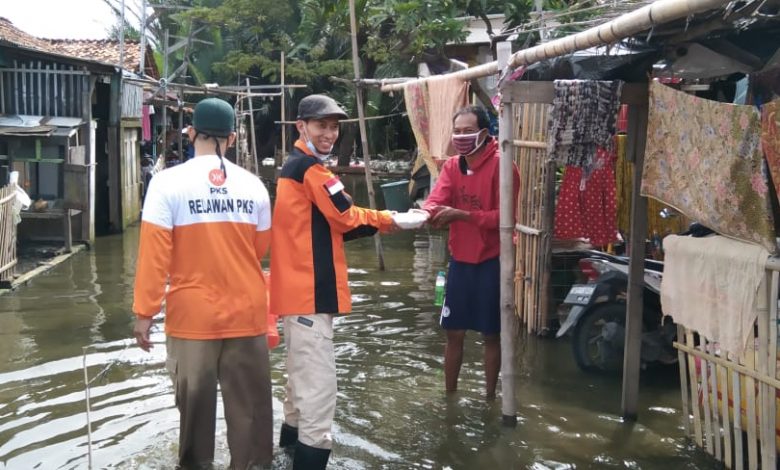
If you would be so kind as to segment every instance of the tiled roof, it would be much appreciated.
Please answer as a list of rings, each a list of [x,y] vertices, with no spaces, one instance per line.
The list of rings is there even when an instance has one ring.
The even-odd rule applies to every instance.
[[[49,52],[47,40],[35,37],[15,27],[8,19],[0,17],[0,42],[6,42],[26,48]]]
[[[83,40],[61,39],[44,39],[33,36],[17,28],[7,19],[0,17],[0,44],[4,42],[17,46],[25,48],[87,61],[114,65],[118,63],[120,54],[119,42],[114,40]],[[140,43],[136,41],[125,41],[124,62],[124,70],[136,71],[140,64]],[[150,46],[147,46],[147,52],[145,60],[146,73],[154,77],[159,77]]]
[[[86,60],[110,64],[115,64],[119,63],[120,53],[120,45],[118,41],[110,40],[79,40],[59,39],[57,40],[48,40],[50,47],[50,51],[63,55],[69,56]],[[139,41],[125,41],[124,60],[124,69],[134,71],[138,69],[140,62],[140,52],[141,50]],[[152,64],[154,59],[149,48],[145,59],[145,65]],[[148,66],[147,73],[149,73]]]

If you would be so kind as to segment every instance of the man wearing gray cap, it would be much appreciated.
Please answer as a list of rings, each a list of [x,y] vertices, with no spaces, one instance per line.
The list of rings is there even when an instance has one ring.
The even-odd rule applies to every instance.
[[[268,191],[257,177],[223,158],[223,154],[235,139],[235,116],[231,104],[216,98],[207,98],[198,103],[188,132],[195,149],[195,158],[162,172],[152,178],[144,204],[132,310],[136,315],[134,334],[139,347],[147,352],[152,346],[149,335],[152,320],[165,302],[166,364],[174,384],[175,400],[180,416],[178,469],[210,468],[214,455],[218,383],[221,390],[231,461],[230,468],[236,470],[255,469],[272,462],[273,432],[269,356],[266,339],[267,291],[260,261],[265,255],[270,243],[271,211]]]
[[[300,136],[282,169],[277,185],[272,234],[271,270],[274,280],[271,284],[271,313],[282,316],[287,354],[286,366],[288,377],[280,442],[281,447],[294,449],[294,470],[318,470],[326,467],[332,445],[331,427],[335,411],[337,387],[332,325],[334,316],[351,312],[351,297],[348,285],[344,241],[372,235],[378,231],[391,231],[397,228],[389,212],[372,210],[355,206],[340,180],[322,164],[330,155],[339,134],[339,120],[348,116],[332,98],[322,95],[311,95],[300,101],[296,126]]]

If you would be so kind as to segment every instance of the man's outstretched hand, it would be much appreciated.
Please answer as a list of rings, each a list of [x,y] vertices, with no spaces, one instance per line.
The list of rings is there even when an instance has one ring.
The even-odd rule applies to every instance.
[[[469,217],[469,213],[465,211],[447,206],[437,206],[434,210],[435,214],[430,221],[431,226],[435,228],[442,228],[457,220],[465,220]]]
[[[153,318],[136,315],[136,318],[133,332],[138,346],[148,353],[153,346],[149,336],[153,320]]]

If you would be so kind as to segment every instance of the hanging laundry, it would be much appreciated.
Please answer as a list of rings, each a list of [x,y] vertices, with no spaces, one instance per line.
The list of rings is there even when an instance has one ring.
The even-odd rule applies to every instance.
[[[585,177],[583,168],[575,166],[566,166],[556,207],[554,234],[556,239],[571,239],[584,238],[589,240],[592,245],[603,246],[618,240],[617,227],[617,209],[614,167],[615,163],[615,155],[599,147],[590,177]]]
[[[616,139],[617,161],[615,170],[617,191],[617,226],[624,239],[630,239],[630,220],[633,191],[633,164],[627,160],[627,135],[618,135]],[[661,202],[651,198],[647,202],[647,234],[652,237],[655,233],[661,237],[671,234],[682,233],[688,228],[691,222],[688,218],[681,214],[674,212],[674,216],[665,218],[660,215],[663,209],[671,209]]]
[[[555,80],[554,84],[555,94],[552,111],[549,118],[548,149],[551,158],[561,165],[574,166],[585,169],[586,175],[590,172],[598,146],[612,151],[614,147],[614,138],[623,82],[613,81]]]
[[[761,140],[762,146],[772,180],[777,194],[780,194],[780,100],[776,100],[764,105],[762,111],[762,127]]]
[[[142,140],[147,141],[152,141],[151,132],[150,105],[143,105],[142,108]]]
[[[438,170],[434,158],[443,159],[451,155],[450,146],[452,126],[452,117],[456,110],[468,104],[468,83],[456,78],[443,76],[436,76],[425,80],[410,81],[404,85],[404,96],[407,113],[418,147],[418,156],[412,171],[413,174],[423,165],[427,166],[431,175],[438,176]]]
[[[720,103],[679,92],[653,81],[650,87],[650,105],[648,123],[648,133],[641,193],[665,203],[720,234],[761,245],[771,252],[776,252],[774,224],[770,206],[766,166],[760,150],[760,124],[759,113],[754,107]]]
[[[759,309],[767,309],[765,285],[765,266],[769,253],[763,247],[719,236],[696,238],[671,235],[662,240],[666,254],[663,279],[661,286],[661,300],[663,312],[673,318],[675,322],[698,332],[711,341],[719,342],[721,348],[738,356],[742,354],[748,339],[753,337],[753,328]]]

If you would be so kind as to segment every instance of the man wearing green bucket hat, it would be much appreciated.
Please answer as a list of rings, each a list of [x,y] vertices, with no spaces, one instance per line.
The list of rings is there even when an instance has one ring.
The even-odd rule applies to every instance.
[[[134,334],[139,347],[147,351],[152,347],[149,335],[152,320],[165,302],[166,363],[174,383],[175,402],[180,413],[179,469],[210,468],[214,455],[218,383],[223,399],[232,470],[256,469],[271,462],[273,448],[272,414],[269,357],[266,339],[267,291],[260,261],[265,255],[270,244],[271,212],[269,195],[261,181],[254,175],[224,159],[224,153],[235,141],[235,114],[228,102],[215,98],[207,98],[198,103],[194,110],[193,123],[187,131],[195,150],[195,158],[157,174],[151,181],[143,209],[139,252],[136,273],[133,310],[136,315]]]

